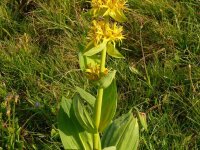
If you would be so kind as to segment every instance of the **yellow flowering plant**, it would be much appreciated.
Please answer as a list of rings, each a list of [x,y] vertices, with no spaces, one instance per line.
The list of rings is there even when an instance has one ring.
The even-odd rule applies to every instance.
[[[117,22],[123,22],[127,20],[123,12],[126,8],[126,0],[91,0],[93,19],[88,36],[89,41],[84,50],[79,52],[79,59],[80,67],[86,76],[97,88],[97,95],[94,96],[83,89],[79,87],[76,87],[76,93],[72,99],[62,98],[61,105],[58,117],[58,124],[59,132],[63,145],[65,149],[94,150],[136,150],[139,142],[139,130],[137,118],[134,117],[131,109],[129,112],[114,120],[113,119],[116,112],[117,104],[117,88],[115,78],[116,70],[106,68],[106,57],[109,56],[116,58],[125,58],[116,48],[116,43],[121,42],[125,38],[123,34],[123,27]],[[141,115],[138,119],[142,120],[142,124],[146,125],[145,119]]]

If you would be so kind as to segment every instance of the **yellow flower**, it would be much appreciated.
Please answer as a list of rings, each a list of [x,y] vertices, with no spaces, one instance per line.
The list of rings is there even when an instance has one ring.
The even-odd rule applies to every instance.
[[[123,29],[123,27],[122,26],[118,26],[116,22],[115,23],[111,23],[102,21],[99,21],[93,20],[92,24],[93,24],[90,31],[88,37],[89,35],[89,37],[94,43],[96,45],[100,43],[104,40],[115,42],[116,41],[120,41],[125,38],[124,37],[122,33]]]
[[[99,80],[101,75],[105,75],[109,74],[108,73],[108,69],[106,67],[105,69],[103,73],[103,74],[100,72],[100,65],[96,65],[96,66],[91,67],[93,66],[88,66],[88,67],[85,71],[87,78],[94,81]]]
[[[123,15],[123,10],[128,9],[126,6],[127,0],[93,0],[91,1],[92,11],[94,16],[110,16],[117,21],[118,21],[122,22],[126,20],[126,18],[124,14]]]
[[[111,13],[116,13],[117,11],[121,11],[127,8],[126,7],[125,5],[127,1],[125,0],[105,0],[105,1],[102,6],[102,7],[107,9],[107,10],[104,15],[105,17],[105,15],[109,15]]]
[[[101,9],[103,4],[102,0],[91,0],[92,11],[94,16],[96,16],[96,15],[100,10]]]

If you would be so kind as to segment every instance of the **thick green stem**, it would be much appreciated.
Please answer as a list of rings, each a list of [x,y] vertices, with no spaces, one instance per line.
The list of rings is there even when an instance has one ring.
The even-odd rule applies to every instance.
[[[105,69],[106,57],[106,48],[103,49],[105,50],[103,50],[101,55],[101,59],[100,72],[103,73]]]
[[[95,113],[94,117],[95,125],[97,129],[96,133],[94,135],[94,150],[99,150],[100,148],[100,144],[99,146],[100,141],[98,129],[99,127],[101,115],[102,102],[103,96],[103,90],[104,92],[103,88],[98,88],[97,99],[95,105]],[[106,55],[106,48],[102,51],[101,58],[100,72],[103,73],[105,69]]]

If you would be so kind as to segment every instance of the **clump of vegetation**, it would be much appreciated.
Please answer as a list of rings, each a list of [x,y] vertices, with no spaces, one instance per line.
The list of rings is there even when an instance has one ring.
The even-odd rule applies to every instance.
[[[75,92],[74,87],[76,86],[83,87],[94,94],[95,89],[91,88],[79,68],[77,56],[79,48],[86,45],[86,39],[89,28],[87,27],[91,21],[91,16],[88,12],[91,6],[86,0],[70,0],[48,1],[40,0],[22,1],[2,0],[0,3],[0,104],[0,147],[4,149],[11,148],[10,139],[15,136],[16,138],[14,146],[15,149],[22,147],[25,149],[62,149],[62,145],[57,130],[57,121],[56,117],[60,101],[62,94],[71,99]],[[199,36],[200,30],[199,1],[150,0],[146,1],[138,0],[128,0],[129,10],[127,13],[128,22],[122,24],[124,27],[126,39],[118,49],[127,60],[107,58],[108,66],[117,70],[116,81],[119,93],[118,95],[119,99],[116,117],[120,116],[135,106],[142,112],[146,113],[148,124],[148,132],[141,132],[140,139],[139,149],[198,149],[200,138],[199,132],[200,124],[200,106],[199,102],[200,96],[200,68],[200,41]],[[12,136],[9,127],[9,120],[6,114],[7,110],[5,106],[6,100],[9,95],[19,95],[17,105],[12,99],[11,108],[11,115],[15,114],[15,119],[11,118],[11,123],[15,124],[14,130],[20,129],[19,132],[13,132]]]

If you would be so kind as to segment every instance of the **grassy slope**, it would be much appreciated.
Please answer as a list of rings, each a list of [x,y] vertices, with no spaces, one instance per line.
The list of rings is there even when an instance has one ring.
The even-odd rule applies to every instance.
[[[77,57],[78,48],[82,41],[83,46],[86,42],[86,36],[89,22],[87,10],[89,6],[84,0],[60,0],[56,2],[52,0],[47,2],[36,0],[28,4],[11,3],[11,0],[1,0],[0,5],[0,117],[0,146],[7,150],[10,144],[16,148],[22,146],[26,149],[60,149],[61,145],[56,129],[56,115],[60,99],[62,95],[66,95],[70,98],[73,93],[73,87],[76,85],[92,90],[81,73],[78,68]],[[200,76],[200,40],[199,36],[200,32],[199,2],[194,0],[181,0],[177,1],[169,0],[150,0],[146,1],[138,0],[129,0],[129,5],[132,9],[127,13],[129,20],[125,25],[127,38],[120,49],[127,59],[125,60],[108,59],[108,65],[118,70],[117,78],[119,95],[119,102],[117,115],[127,112],[131,107],[135,106],[141,111],[147,113],[148,124],[149,129],[148,133],[141,131],[141,140],[140,149],[198,149],[200,145]],[[11,105],[11,119],[6,114],[7,108],[4,101],[9,101]],[[19,95],[19,102],[14,110],[14,104],[10,96]]]

